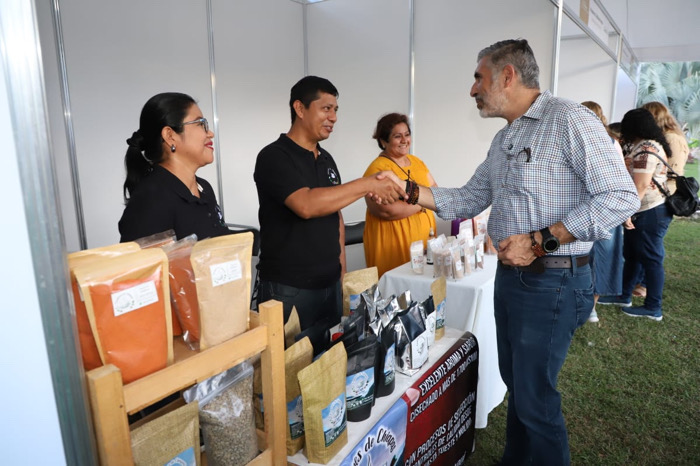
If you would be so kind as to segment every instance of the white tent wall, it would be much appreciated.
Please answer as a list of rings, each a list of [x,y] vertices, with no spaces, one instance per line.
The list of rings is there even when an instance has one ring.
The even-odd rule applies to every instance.
[[[612,113],[612,117],[609,117],[609,122],[620,122],[626,112],[636,107],[637,84],[632,80],[626,72],[618,68],[617,73],[617,87],[614,112]]]
[[[246,1],[214,0],[212,4],[217,102],[219,153],[214,156],[220,158],[223,187],[223,206],[226,222],[258,226],[258,202],[253,175],[255,162],[258,152],[290,128],[289,95],[291,86],[304,75],[303,6],[288,0],[264,0]]]
[[[580,36],[562,39],[561,45],[558,88],[558,95],[577,102],[588,101],[597,102],[601,107],[606,117],[610,117],[612,109],[613,92],[617,70],[616,62],[592,40],[586,36]]]
[[[257,151],[289,128],[288,101],[289,87],[304,74],[305,44],[309,73],[329,78],[340,89],[339,118],[333,135],[323,145],[335,156],[344,181],[359,177],[379,151],[371,137],[376,120],[387,111],[410,112],[411,2],[404,0],[334,0],[305,6],[288,0],[261,0],[254,2],[211,1],[217,102],[219,156],[223,188],[222,204],[228,222],[257,225],[257,199],[252,175]],[[122,211],[123,157],[127,139],[137,127],[140,109],[150,96],[166,90],[183,91],[197,98],[205,116],[213,121],[206,3],[174,0],[166,10],[157,2],[128,1],[99,7],[85,0],[61,0],[60,11],[82,205],[88,248],[118,242],[117,223]],[[478,50],[500,39],[522,37],[529,39],[541,69],[541,89],[551,89],[556,7],[550,0],[494,1],[476,8],[460,0],[415,0],[414,54],[415,58],[414,107],[414,153],[426,161],[440,186],[459,186],[465,182],[484,158],[491,139],[504,121],[480,118],[469,93]],[[56,56],[51,11],[44,2],[39,9],[51,125],[68,251],[77,250],[79,244]],[[587,99],[599,99],[610,110],[614,74],[602,79],[595,68],[596,79],[589,79],[585,69]],[[567,71],[567,62],[585,63],[563,49],[559,94],[582,101],[570,91],[567,81],[581,79],[581,74]],[[365,204],[360,200],[343,210],[346,223],[364,220]],[[216,166],[203,168],[199,173],[217,187]],[[580,66],[597,67],[603,54],[591,40],[593,61]]]
[[[61,214],[63,221],[66,246],[68,251],[75,251],[80,249],[79,230],[75,204],[69,152],[64,115],[62,108],[62,91],[59,80],[60,72],[52,12],[52,2],[36,2],[36,14],[42,50],[42,58],[44,70],[47,105],[51,110],[48,116],[51,135],[56,179],[56,183],[59,191]]]
[[[405,0],[334,0],[307,6],[307,42],[309,74],[326,77],[339,89],[339,106],[338,121],[330,138],[321,144],[334,156],[343,180],[348,181],[362,176],[370,162],[381,152],[375,141],[371,138],[379,116],[389,112],[407,113],[409,104],[409,3]],[[344,221],[348,223],[364,220],[366,208],[365,200],[359,200],[343,210]]]
[[[125,141],[138,128],[140,111],[147,99],[159,92],[168,91],[186,92],[196,98],[205,116],[212,116],[206,10],[204,2],[192,2],[188,0],[171,0],[165,9],[161,3],[131,0],[109,3],[80,0],[61,0],[60,8],[77,159],[88,248],[119,242],[117,223],[123,210],[122,186],[124,181],[124,156],[127,146]],[[213,165],[201,170],[200,175],[216,186],[216,173]],[[51,81],[58,77],[47,75],[47,91],[52,92],[56,87]],[[52,132],[57,140],[65,128],[52,125]],[[62,197],[63,210],[72,208],[72,199]],[[58,109],[53,108],[52,124],[58,120],[55,116]],[[70,238],[69,244],[75,244],[74,238]]]
[[[462,186],[472,175],[477,167],[485,158],[492,139],[496,132],[505,125],[505,120],[493,118],[485,119],[480,117],[474,101],[469,94],[474,80],[478,51],[500,40],[520,38],[527,39],[534,51],[540,70],[540,88],[545,90],[550,88],[555,29],[556,7],[548,0],[523,0],[516,2],[501,0],[480,3],[476,9],[473,3],[459,0],[416,0],[415,46],[416,66],[415,89],[415,153],[425,161],[439,185],[449,187]]]

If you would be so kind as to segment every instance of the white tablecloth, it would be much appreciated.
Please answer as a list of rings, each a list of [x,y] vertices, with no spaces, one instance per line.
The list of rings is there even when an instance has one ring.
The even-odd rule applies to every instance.
[[[487,424],[488,414],[503,401],[506,389],[499,372],[497,354],[496,333],[493,302],[494,283],[497,261],[496,255],[485,255],[484,268],[477,270],[459,280],[447,279],[445,322],[446,327],[469,331],[476,336],[479,346],[479,379],[477,391],[477,407],[475,422],[476,428],[485,428]],[[424,300],[431,294],[430,285],[434,281],[432,265],[426,265],[423,275],[414,274],[408,262],[384,274],[379,282],[379,289],[384,297],[410,290],[412,299],[418,301]]]

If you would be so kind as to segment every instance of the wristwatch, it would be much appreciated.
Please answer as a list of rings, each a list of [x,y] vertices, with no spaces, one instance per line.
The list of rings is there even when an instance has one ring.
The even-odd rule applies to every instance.
[[[560,246],[560,242],[550,231],[548,227],[546,227],[542,229],[541,228],[540,232],[542,236],[542,248],[547,255],[556,251],[557,251]]]

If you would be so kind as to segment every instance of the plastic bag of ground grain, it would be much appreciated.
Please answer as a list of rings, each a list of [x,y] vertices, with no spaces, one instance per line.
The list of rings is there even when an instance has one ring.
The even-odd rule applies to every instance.
[[[253,392],[252,388],[253,368],[249,363],[244,362],[186,390],[182,395],[188,403],[195,400],[199,402],[199,420],[203,435],[208,466],[232,466],[248,464],[258,453],[257,438],[255,430],[252,402]]]
[[[359,305],[361,293],[374,285],[378,283],[378,271],[377,267],[371,267],[346,273],[343,277],[342,287],[343,295],[343,315],[347,316],[351,314]]]
[[[99,367],[103,364],[93,334],[88,317],[84,301],[77,281],[75,277],[74,270],[78,266],[83,265],[96,260],[101,261],[105,261],[112,257],[141,250],[136,242],[127,242],[99,248],[84,250],[72,253],[67,256],[71,282],[71,286],[75,308],[78,333],[84,370],[90,370]]]
[[[310,462],[327,464],[347,443],[347,423],[345,389],[347,362],[347,355],[343,344],[337,344],[332,347],[311,364],[297,373],[303,402],[303,413],[305,433],[305,443],[304,454]]]
[[[199,314],[199,307],[194,274],[190,259],[191,251],[197,240],[197,236],[193,234],[175,242],[170,243],[162,247],[168,258],[170,282],[171,301],[175,315],[181,329],[180,333],[190,349],[195,350],[199,348],[200,329]]]
[[[95,261],[75,268],[74,272],[84,298],[87,313],[101,359],[105,364],[112,363],[120,369],[125,384],[163,368],[173,361],[172,330],[167,257],[161,249],[147,249],[115,257],[108,261]]]
[[[248,327],[250,293],[251,295],[251,264],[253,237],[251,232],[210,238],[200,241],[193,246],[190,259],[194,273],[200,313],[200,349],[205,349],[232,338],[246,331]]]
[[[442,277],[432,282],[431,287],[431,294],[432,294],[435,311],[435,340],[439,340],[444,336],[445,330],[445,317],[446,295],[446,281],[444,277]]]
[[[299,386],[298,375],[299,371],[311,364],[313,356],[313,348],[308,338],[303,338],[285,351],[285,379],[287,416],[288,426],[286,443],[287,455],[293,455],[303,447],[305,442],[302,395]]]
[[[176,409],[145,424],[134,429],[131,433],[131,440],[132,452],[135,466],[165,465],[194,466],[200,464],[200,443],[199,432],[198,403],[194,402]]]

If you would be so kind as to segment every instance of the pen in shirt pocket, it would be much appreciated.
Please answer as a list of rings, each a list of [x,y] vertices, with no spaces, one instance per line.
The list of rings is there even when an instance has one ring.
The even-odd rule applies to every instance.
[[[530,163],[531,161],[531,148],[529,147],[524,147],[522,151],[519,153],[525,153],[526,157],[525,161],[526,163]]]

